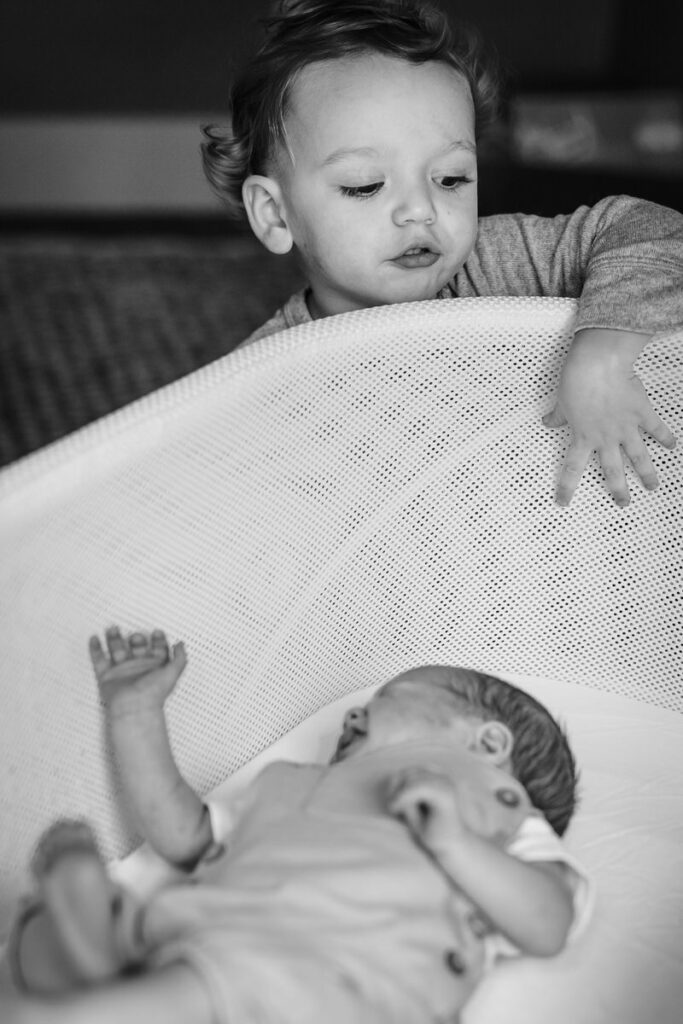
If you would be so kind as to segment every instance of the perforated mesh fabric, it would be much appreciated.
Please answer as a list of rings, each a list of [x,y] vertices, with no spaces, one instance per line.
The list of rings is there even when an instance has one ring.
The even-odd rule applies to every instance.
[[[683,471],[680,453],[651,446],[663,484],[649,494],[633,479],[631,506],[618,510],[592,466],[569,509],[556,507],[552,492],[569,434],[544,429],[539,418],[551,405],[560,365],[572,334],[575,306],[570,300],[445,300],[373,309],[306,324],[243,349],[0,473],[2,681],[0,808],[0,921],[24,881],[24,867],[39,831],[58,814],[87,814],[95,824],[107,855],[124,854],[136,840],[122,815],[86,648],[87,635],[115,621],[125,629],[161,627],[187,643],[190,663],[168,712],[179,764],[202,793],[316,709],[352,690],[380,681],[414,664],[440,662],[465,664],[496,673],[541,676],[624,694],[674,710],[683,711],[681,598]],[[650,343],[638,369],[658,412],[681,437],[682,337],[680,333]]]

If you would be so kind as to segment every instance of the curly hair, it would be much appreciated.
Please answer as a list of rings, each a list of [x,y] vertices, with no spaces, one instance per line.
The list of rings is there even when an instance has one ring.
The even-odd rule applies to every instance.
[[[268,161],[285,137],[284,124],[292,85],[302,69],[313,63],[367,53],[378,53],[418,64],[438,60],[455,69],[468,84],[473,102],[477,138],[495,118],[498,110],[498,80],[492,58],[484,53],[478,34],[471,28],[451,26],[445,13],[428,0],[284,0],[277,5],[278,12],[264,21],[266,36],[251,62],[233,82],[228,102],[228,122],[225,126],[203,125],[202,160],[207,179],[234,218],[243,216],[242,185],[248,174],[267,173]]]
[[[526,790],[533,805],[542,812],[555,832],[561,836],[566,831],[577,804],[578,770],[565,730],[539,701],[521,689],[496,677],[470,669],[447,666],[429,666],[433,673],[439,673],[434,682],[456,698],[460,713],[476,715],[486,721],[496,720],[508,726],[513,737],[511,760],[513,774]]]

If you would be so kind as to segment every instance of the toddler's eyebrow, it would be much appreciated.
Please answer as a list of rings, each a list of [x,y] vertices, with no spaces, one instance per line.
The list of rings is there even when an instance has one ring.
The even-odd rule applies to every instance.
[[[448,153],[455,150],[464,149],[472,153],[476,154],[476,144],[468,139],[456,139],[445,148],[444,153]]]
[[[344,158],[350,156],[369,156],[374,157],[378,156],[378,152],[371,147],[358,147],[356,148],[341,148],[332,152],[323,162],[322,166],[327,166]]]
[[[323,160],[322,165],[324,167],[349,157],[355,156],[378,157],[379,155],[378,151],[371,147],[343,147],[334,151]],[[444,155],[456,150],[464,149],[476,155],[476,147],[474,143],[467,139],[456,139],[443,148],[442,154]]]

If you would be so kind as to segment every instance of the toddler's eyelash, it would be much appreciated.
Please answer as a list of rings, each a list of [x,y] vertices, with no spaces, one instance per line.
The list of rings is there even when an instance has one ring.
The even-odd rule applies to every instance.
[[[462,185],[473,182],[471,181],[474,180],[466,176],[444,176],[439,183],[441,188],[445,189],[447,191],[454,191]],[[451,185],[444,184],[448,181],[453,183]]]
[[[362,199],[369,199],[378,193],[383,186],[383,182],[376,182],[365,185],[357,186],[339,186],[339,190],[342,195],[353,198]],[[446,191],[456,191],[460,186],[470,183],[474,180],[466,176],[444,176],[438,183],[439,187]],[[445,183],[450,181],[450,185]]]
[[[345,196],[362,199],[369,198],[376,194],[382,187],[383,182],[377,182],[359,186],[339,186],[340,192]]]

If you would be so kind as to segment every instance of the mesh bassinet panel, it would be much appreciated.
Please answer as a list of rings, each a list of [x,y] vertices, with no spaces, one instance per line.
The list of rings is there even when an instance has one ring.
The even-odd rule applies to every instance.
[[[120,806],[86,648],[87,635],[115,621],[125,629],[161,627],[187,643],[190,664],[168,710],[179,765],[202,793],[322,705],[412,665],[431,662],[461,663],[494,672],[544,677],[625,694],[672,710],[683,710],[681,597],[683,470],[680,454],[651,446],[663,485],[650,494],[633,481],[631,506],[617,509],[593,465],[568,510],[556,507],[551,494],[569,435],[543,428],[539,417],[551,404],[576,309],[571,300],[445,300],[373,309],[307,324],[243,349],[0,473],[2,684],[0,807],[0,925],[25,878],[26,862],[39,831],[58,814],[86,814],[95,823],[108,856],[121,855],[137,841]],[[639,363],[640,374],[661,417],[681,436],[681,333],[651,342]]]

